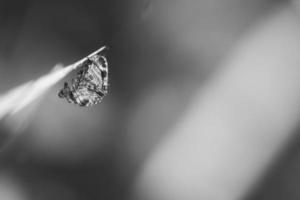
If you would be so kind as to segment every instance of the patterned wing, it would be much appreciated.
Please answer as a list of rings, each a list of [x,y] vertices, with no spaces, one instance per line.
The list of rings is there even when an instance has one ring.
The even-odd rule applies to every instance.
[[[96,54],[92,56],[87,58],[87,59],[82,65],[80,69],[77,73],[75,78],[72,79],[72,84],[69,92],[65,97],[68,101],[68,102],[77,104],[81,106],[87,106],[94,105],[102,101],[103,97],[107,95],[108,91],[108,64],[107,60],[105,56]]]

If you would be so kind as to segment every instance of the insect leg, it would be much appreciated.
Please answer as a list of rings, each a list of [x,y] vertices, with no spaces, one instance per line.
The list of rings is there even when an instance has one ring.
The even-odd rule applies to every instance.
[[[58,95],[60,98],[65,98],[68,94],[70,90],[70,89],[67,82],[64,83],[64,88],[60,90],[60,93],[59,91]]]

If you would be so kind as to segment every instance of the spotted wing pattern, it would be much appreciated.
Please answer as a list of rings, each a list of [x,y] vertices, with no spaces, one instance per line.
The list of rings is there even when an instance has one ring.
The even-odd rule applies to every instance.
[[[107,60],[105,56],[96,54],[96,55],[87,58],[87,60],[80,66],[80,70],[77,73],[76,77],[72,79],[72,83],[70,87],[66,82],[64,88],[60,90],[58,96],[61,98],[65,98],[70,103],[78,104],[80,106],[89,106],[94,105],[101,102],[104,96],[106,96],[108,92],[108,64]]]

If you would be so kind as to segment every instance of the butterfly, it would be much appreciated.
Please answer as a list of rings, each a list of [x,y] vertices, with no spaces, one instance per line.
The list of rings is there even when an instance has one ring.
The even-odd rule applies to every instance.
[[[94,54],[96,55],[89,56],[84,62],[80,64],[79,69],[80,69],[77,73],[75,78],[73,78],[71,86],[69,86],[67,82],[64,83],[64,87],[59,91],[58,95],[60,98],[64,98],[70,103],[76,104],[80,106],[91,106],[100,103],[104,97],[108,94],[108,62],[106,57],[102,54]]]

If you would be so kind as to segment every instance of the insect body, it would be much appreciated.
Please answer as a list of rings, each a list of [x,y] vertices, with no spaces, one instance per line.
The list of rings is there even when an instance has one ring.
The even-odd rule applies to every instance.
[[[78,104],[80,106],[89,106],[94,105],[102,101],[103,97],[107,95],[108,91],[108,64],[107,60],[105,56],[97,54],[87,58],[79,67],[80,69],[74,79],[72,79],[72,83],[70,87],[66,81],[64,84],[64,88],[59,91],[58,96],[61,98],[65,98],[70,103]]]

